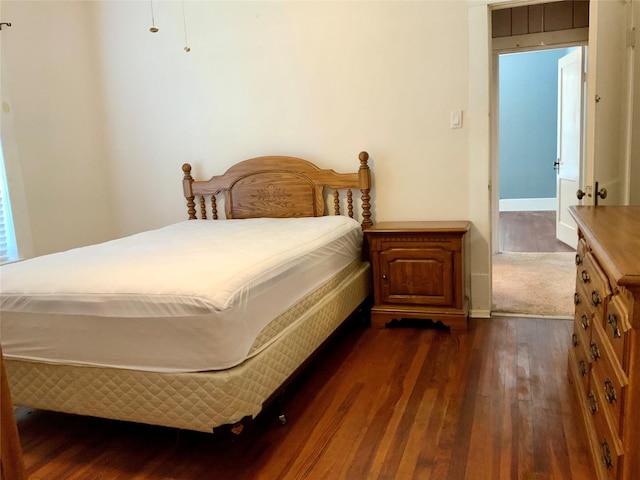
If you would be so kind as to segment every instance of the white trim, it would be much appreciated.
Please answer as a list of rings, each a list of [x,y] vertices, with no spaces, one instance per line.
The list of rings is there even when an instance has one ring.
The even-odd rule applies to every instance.
[[[491,312],[488,310],[470,310],[469,315],[470,318],[491,318]]]
[[[492,311],[491,313],[491,317],[514,317],[533,318],[546,319],[567,320],[571,320],[575,317],[572,316],[556,315],[527,314],[521,313],[510,313],[506,312]]]
[[[553,197],[548,198],[532,198],[510,199],[499,199],[499,212],[510,211],[541,211],[556,210],[557,206],[557,198]]]

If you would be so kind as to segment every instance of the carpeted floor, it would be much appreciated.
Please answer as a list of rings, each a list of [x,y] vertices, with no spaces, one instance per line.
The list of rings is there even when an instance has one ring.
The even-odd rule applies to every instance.
[[[571,252],[549,253],[525,253],[503,252],[493,256],[493,312],[558,317],[572,317],[574,311],[573,296],[575,289],[575,253]]]

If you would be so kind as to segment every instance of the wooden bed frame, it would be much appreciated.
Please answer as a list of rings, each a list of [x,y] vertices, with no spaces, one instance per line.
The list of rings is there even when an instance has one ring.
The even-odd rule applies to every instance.
[[[371,178],[368,163],[369,154],[363,151],[359,154],[360,166],[357,173],[347,174],[339,174],[332,170],[322,170],[310,162],[299,158],[280,156],[271,156],[259,157],[243,161],[229,168],[225,174],[213,177],[207,181],[194,181],[191,175],[191,164],[183,164],[184,178],[183,182],[184,194],[187,200],[189,219],[198,219],[195,200],[198,199],[200,219],[207,219],[207,196],[210,200],[210,214],[212,219],[218,219],[217,195],[222,194],[225,202],[225,218],[236,219],[267,217],[274,218],[309,217],[323,216],[329,213],[324,196],[325,188],[333,190],[333,214],[341,215],[340,195],[339,190],[346,189],[347,215],[354,219],[352,188],[360,188],[362,205],[362,229],[372,226],[371,216],[370,193]]]
[[[15,405],[92,416],[207,432],[230,428],[236,434],[246,422],[259,414],[333,334],[344,321],[358,311],[371,293],[371,274],[368,262],[356,261],[349,272],[341,271],[332,284],[322,287],[316,300],[307,308],[300,308],[299,318],[276,340],[255,356],[228,370],[188,373],[166,373],[71,365],[54,365],[46,363],[5,358],[5,365]],[[372,225],[369,193],[371,184],[367,152],[360,152],[360,167],[356,173],[340,174],[332,170],[323,170],[308,161],[291,157],[261,157],[243,161],[229,168],[225,174],[206,181],[196,181],[191,177],[191,165],[183,165],[183,185],[190,219],[218,219],[217,205],[220,200],[225,203],[225,217],[231,219],[258,217],[295,217],[340,214],[342,204],[346,204],[347,215],[354,219],[354,203],[352,188],[361,190],[362,229]],[[333,208],[329,208],[325,195],[333,200]],[[346,189],[346,198],[338,192]],[[200,215],[196,213],[196,200]]]

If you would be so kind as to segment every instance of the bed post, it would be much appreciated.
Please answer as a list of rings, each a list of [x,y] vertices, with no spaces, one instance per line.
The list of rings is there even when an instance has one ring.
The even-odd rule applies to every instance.
[[[189,220],[197,219],[195,207],[195,196],[193,195],[192,188],[193,179],[191,175],[191,165],[187,163],[182,165],[183,174],[184,172],[183,185],[184,195],[187,200],[187,204],[188,210]]]
[[[362,213],[363,219],[361,225],[363,230],[374,225],[370,218],[371,216],[371,208],[369,192],[370,192],[371,181],[370,170],[368,164],[369,155],[366,151],[362,151],[359,155],[360,165],[358,173],[359,175],[359,181],[361,193],[362,205]]]

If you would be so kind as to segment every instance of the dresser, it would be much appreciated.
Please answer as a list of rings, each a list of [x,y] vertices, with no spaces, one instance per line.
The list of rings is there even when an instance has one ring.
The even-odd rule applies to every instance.
[[[471,225],[469,221],[417,221],[413,222],[380,222],[365,230],[365,237],[373,270],[374,302],[371,312],[371,327],[384,328],[389,322],[407,319],[440,322],[454,331],[466,331],[468,312],[468,298],[466,294],[465,261],[466,237]]]
[[[579,240],[576,256],[576,288],[574,296],[575,310],[573,330],[568,358],[568,375],[580,407],[578,413],[582,418],[598,480],[628,480],[640,478],[640,207],[592,206],[570,207],[570,213],[577,223]]]

